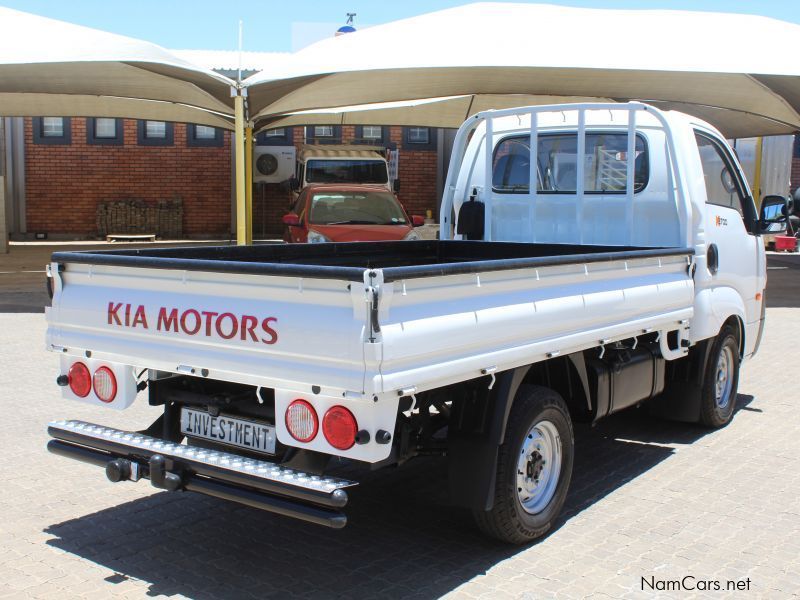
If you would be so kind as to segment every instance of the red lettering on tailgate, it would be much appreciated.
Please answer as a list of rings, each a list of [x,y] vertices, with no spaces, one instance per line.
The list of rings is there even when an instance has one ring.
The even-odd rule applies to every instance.
[[[114,324],[118,325],[122,325],[122,324],[118,315],[118,312],[122,306],[122,303],[109,302],[108,307],[107,316],[109,325]]]
[[[172,330],[177,333],[178,331],[178,308],[173,308],[167,315],[167,310],[165,307],[161,307],[159,311],[157,323],[157,330]]]
[[[269,340],[262,338],[261,341],[266,344],[275,344],[278,340],[278,334],[270,325],[271,322],[277,322],[277,318],[271,317],[267,317],[262,322],[262,328],[267,335],[269,336]]]
[[[156,329],[163,332],[182,333],[192,336],[199,334],[208,337],[218,337],[224,340],[237,339],[271,345],[278,342],[278,333],[274,326],[278,319],[274,317],[261,318],[250,315],[239,316],[230,312],[201,311],[193,308],[184,309],[181,313],[179,308],[170,308],[161,306],[158,310],[156,321]],[[107,309],[107,324],[133,328],[138,327],[149,329],[147,310],[144,305],[132,305],[128,303],[109,302]]]
[[[256,317],[248,315],[243,315],[241,321],[241,340],[246,342],[248,334],[253,341],[258,342],[259,340],[255,332],[255,329],[258,325],[258,320]]]
[[[224,339],[230,339],[236,336],[238,332],[239,324],[237,318],[231,313],[224,313],[219,316],[216,322],[216,331],[219,336]],[[227,319],[231,320],[230,331],[227,333],[223,331],[223,320]]]
[[[136,327],[137,325],[141,325],[144,329],[148,329],[148,326],[144,306],[139,305],[135,312],[132,327]]]
[[[189,335],[195,335],[200,330],[202,323],[200,315],[198,311],[194,309],[188,309],[182,313],[180,320],[180,325],[183,332]],[[194,324],[191,328],[187,327],[187,316],[191,316],[194,320]]]

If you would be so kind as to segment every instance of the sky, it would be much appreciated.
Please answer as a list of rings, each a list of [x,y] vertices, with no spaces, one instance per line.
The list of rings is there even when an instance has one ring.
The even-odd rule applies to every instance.
[[[248,0],[213,0],[0,0],[0,5],[153,42],[167,48],[182,49],[233,50],[238,47],[238,21],[243,20],[244,50],[266,52],[289,52],[297,49],[298,44],[313,41],[314,31],[326,31],[314,23],[344,24],[348,12],[357,13],[354,24],[378,24],[464,4],[468,0]],[[800,0],[549,0],[550,4],[596,8],[646,8],[693,10],[758,14],[800,24]],[[743,41],[732,40],[732,43],[748,43]]]

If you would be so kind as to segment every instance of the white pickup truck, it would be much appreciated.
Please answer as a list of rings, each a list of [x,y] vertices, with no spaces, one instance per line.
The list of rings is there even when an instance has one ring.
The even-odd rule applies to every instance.
[[[138,400],[163,407],[163,415],[144,432],[129,432],[74,420],[51,422],[49,451],[103,467],[110,481],[149,479],[159,489],[196,491],[332,527],[346,524],[342,509],[355,482],[328,473],[331,456],[368,468],[397,465],[419,454],[447,454],[452,502],[472,510],[477,523],[486,533],[511,543],[526,543],[550,530],[566,498],[573,462],[573,422],[590,422],[643,402],[659,415],[723,427],[734,414],[740,363],[757,351],[764,324],[765,257],[760,232],[785,227],[787,198],[764,197],[760,217],[736,158],[718,131],[694,117],[633,103],[559,105],[484,112],[469,118],[458,132],[442,205],[439,241],[160,249],[55,253],[49,266],[53,295],[47,314],[47,348],[60,354],[63,397],[121,410]]]

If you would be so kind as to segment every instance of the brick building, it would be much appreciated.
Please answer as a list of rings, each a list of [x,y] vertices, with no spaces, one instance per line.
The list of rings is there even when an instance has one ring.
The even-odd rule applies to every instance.
[[[9,187],[11,233],[13,238],[93,238],[105,233],[123,233],[98,226],[99,215],[108,205],[129,202],[145,207],[167,202],[181,206],[180,238],[228,238],[234,230],[232,142],[231,132],[198,125],[128,119],[39,117],[7,120],[11,148],[16,147]],[[369,131],[380,131],[380,138],[365,141],[399,150],[398,178],[401,182],[399,198],[411,213],[425,215],[428,210],[435,214],[439,192],[443,181],[440,138],[449,138],[446,131],[429,128],[388,127],[372,126]],[[281,220],[292,196],[285,184],[253,184],[254,228],[255,237],[274,237],[282,232]],[[284,144],[364,142],[362,126],[314,126],[288,128],[257,136],[257,144]]]

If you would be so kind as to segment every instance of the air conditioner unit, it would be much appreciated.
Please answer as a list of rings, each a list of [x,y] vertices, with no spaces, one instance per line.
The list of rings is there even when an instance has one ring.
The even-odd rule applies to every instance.
[[[257,146],[254,148],[253,169],[253,181],[257,183],[279,183],[287,180],[294,175],[296,150],[294,146]]]

